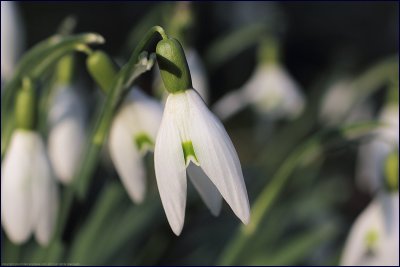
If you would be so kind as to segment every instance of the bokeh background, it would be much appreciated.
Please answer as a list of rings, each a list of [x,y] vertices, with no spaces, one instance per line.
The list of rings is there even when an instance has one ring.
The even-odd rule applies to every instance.
[[[279,38],[281,63],[300,86],[307,101],[305,113],[293,120],[260,120],[252,109],[247,108],[223,122],[239,154],[251,204],[268,187],[278,170],[295,149],[324,127],[318,116],[323,94],[338,78],[357,78],[375,64],[398,53],[399,39],[399,7],[398,2],[274,2],[194,2],[190,4],[194,23],[186,35],[203,60],[209,84],[210,107],[228,93],[245,85],[257,66],[257,38],[236,51],[237,43],[230,43],[233,52],[223,57],[213,56],[213,50],[224,37],[256,24],[266,26],[267,32]],[[147,157],[148,173],[148,192],[145,202],[140,205],[133,204],[123,189],[113,168],[103,162],[98,167],[91,184],[89,195],[84,202],[75,199],[62,236],[62,246],[56,249],[39,248],[33,240],[22,246],[13,246],[2,231],[2,262],[43,262],[50,261],[85,264],[168,265],[204,265],[216,264],[240,228],[240,222],[225,203],[220,216],[216,218],[211,215],[193,188],[189,185],[185,224],[182,234],[177,238],[171,231],[162,208],[155,181],[152,154]],[[358,151],[361,140],[341,140],[306,159],[290,175],[263,219],[257,232],[237,254],[233,264],[338,265],[350,228],[358,215],[367,207],[373,196],[359,189],[355,180]],[[85,2],[18,2],[23,25],[25,50],[54,33],[65,18],[72,15],[77,19],[76,32],[97,32],[104,36],[106,43],[100,47],[117,60],[126,61],[138,40],[138,36],[157,23],[167,28],[167,19],[176,15],[173,10],[174,2]],[[367,96],[375,118],[384,105],[388,94],[385,85],[380,85]],[[79,82],[89,98],[97,89],[84,67],[84,56],[80,54],[77,69]],[[147,72],[138,82],[148,94],[152,94],[154,72]],[[144,21],[157,8],[163,15]],[[97,110],[93,108],[91,117]]]

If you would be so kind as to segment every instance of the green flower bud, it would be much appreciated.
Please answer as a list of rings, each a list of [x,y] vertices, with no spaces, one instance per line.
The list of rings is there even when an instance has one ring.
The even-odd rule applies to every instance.
[[[162,79],[164,83],[165,88],[171,93],[175,93],[182,92],[188,89],[192,88],[192,84],[191,77],[189,69],[183,49],[180,43],[175,39],[168,38],[160,41],[157,45],[156,49],[157,61],[159,66]]]
[[[36,125],[37,109],[35,90],[34,86],[29,78],[24,78],[22,82],[22,87],[17,94],[16,101],[15,110],[15,114],[16,128],[28,130],[34,129]]]
[[[110,57],[104,52],[99,50],[94,52],[89,55],[86,62],[88,70],[92,77],[100,87],[103,92],[107,94],[111,87],[117,74],[117,70],[116,66]]]
[[[70,84],[73,78],[74,55],[66,55],[60,59],[57,65],[57,69],[56,73],[57,77],[56,82],[61,85],[66,85]]]

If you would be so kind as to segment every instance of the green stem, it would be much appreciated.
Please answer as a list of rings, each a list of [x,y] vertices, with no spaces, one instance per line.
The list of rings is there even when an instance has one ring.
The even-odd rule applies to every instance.
[[[167,37],[163,29],[159,26],[153,26],[134,50],[130,59],[126,65],[121,69],[114,81],[112,87],[107,96],[106,102],[102,106],[98,117],[97,117],[95,126],[90,136],[90,138],[84,154],[84,159],[78,172],[74,180],[78,196],[82,199],[84,198],[97,164],[102,147],[108,135],[113,116],[122,96],[123,96],[131,84],[130,74],[134,72],[140,53],[150,46],[153,41],[157,38],[157,42],[162,38],[167,38]],[[149,51],[154,51],[155,46]]]
[[[233,265],[240,254],[257,231],[263,219],[269,212],[272,206],[282,191],[292,173],[301,161],[302,158],[317,149],[327,141],[329,141],[334,137],[341,136],[354,133],[361,134],[368,132],[381,125],[375,122],[370,123],[360,123],[351,125],[336,129],[323,130],[315,134],[293,151],[280,167],[272,178],[270,182],[262,191],[252,206],[251,213],[251,222],[246,226],[241,226],[236,233],[228,245],[222,253],[218,261],[218,265]]]

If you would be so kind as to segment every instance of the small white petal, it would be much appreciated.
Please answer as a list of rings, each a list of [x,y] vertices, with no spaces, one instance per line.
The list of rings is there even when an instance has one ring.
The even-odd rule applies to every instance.
[[[21,20],[20,15],[18,11],[18,6],[12,1],[1,1],[1,75],[2,79],[9,80],[13,74],[19,57],[23,47],[23,38]]]
[[[34,221],[35,221],[34,225],[35,237],[38,243],[42,246],[47,246],[55,229],[57,217],[59,201],[58,196],[58,189],[51,170],[50,162],[46,154],[46,151],[42,140],[39,136],[36,141],[35,157],[33,158],[34,164],[32,170],[32,210],[35,216]]]
[[[21,130],[16,130],[13,134],[8,151],[2,164],[1,197],[1,201],[2,223],[6,233],[10,240],[14,243],[19,244],[27,241],[31,233],[33,225],[31,193],[31,172],[32,172],[37,135],[33,132]]]
[[[129,129],[128,122],[121,116],[117,114],[112,124],[109,139],[109,149],[111,158],[126,190],[131,198],[135,203],[139,203],[143,201],[146,189],[145,168],[144,170],[143,162],[135,143],[134,136]]]
[[[271,117],[277,119],[285,117],[294,118],[298,116],[303,111],[305,103],[304,97],[298,85],[286,71],[281,67],[275,64],[271,65],[263,65],[257,69],[243,89],[243,96],[247,98],[247,101],[254,104],[257,111],[263,114],[267,114]]]
[[[136,125],[132,124],[131,126],[134,133],[139,132],[144,132],[146,133],[155,140],[157,135],[158,129],[160,125],[163,111],[160,103],[154,99],[148,96],[144,93],[138,88],[134,87],[127,96],[125,103],[127,104],[129,111],[131,117],[135,117]]]
[[[187,187],[185,165],[181,141],[178,130],[173,117],[173,113],[170,112],[169,108],[174,108],[173,106],[169,106],[174,102],[169,103],[170,97],[167,100],[166,107],[156,141],[154,156],[156,177],[162,203],[169,223],[173,231],[176,235],[180,235],[184,223],[186,200]]]
[[[190,48],[189,48],[185,50],[185,53],[187,61],[190,71],[192,80],[192,84],[193,86],[205,102],[208,103],[209,99],[209,92],[208,94],[209,89],[208,84],[206,72],[205,68],[198,53],[194,49]]]
[[[353,225],[347,240],[345,246],[341,261],[341,265],[368,265],[372,266],[387,265],[399,265],[399,227],[399,197],[398,192],[393,194],[380,193],[362,213],[357,219]],[[376,236],[372,247],[372,251],[368,251],[367,242],[367,236],[372,230]]]
[[[187,90],[186,93],[190,108],[190,135],[192,139],[194,149],[196,156],[200,162],[200,166],[217,188],[237,216],[241,219],[243,223],[248,224],[250,217],[249,206],[249,202],[239,159],[232,143],[222,124],[208,109],[198,94],[192,90]]]
[[[215,113],[220,119],[225,120],[229,118],[247,106],[248,104],[247,98],[243,96],[243,91],[241,90],[235,90],[228,93],[215,103],[212,109]]]
[[[62,183],[67,184],[71,182],[78,167],[81,160],[85,139],[85,130],[84,126],[85,116],[85,112],[82,100],[79,95],[75,92],[73,88],[59,88],[54,98],[52,106],[49,112],[49,121],[50,125],[49,140],[49,156],[56,176]]]
[[[394,148],[390,146],[391,145],[380,139],[376,138],[366,143],[361,145],[359,149],[357,161],[356,172],[356,182],[358,187],[362,190],[369,193],[374,193],[383,186],[384,182],[384,164],[387,156]]]
[[[215,186],[200,167],[195,165],[191,162],[188,167],[187,170],[189,178],[196,189],[199,193],[202,199],[209,209],[214,216],[218,216],[220,212],[222,205],[222,199],[221,195]]]

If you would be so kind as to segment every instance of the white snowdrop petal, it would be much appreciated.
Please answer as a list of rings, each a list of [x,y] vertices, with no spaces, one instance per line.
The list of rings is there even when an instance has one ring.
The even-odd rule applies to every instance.
[[[36,134],[32,132],[20,130],[16,130],[13,134],[8,151],[2,164],[1,172],[1,203],[2,223],[5,231],[10,240],[14,243],[19,244],[27,241],[31,233],[33,224],[32,212],[31,189],[31,171],[33,164]]]
[[[384,174],[384,164],[387,156],[393,148],[386,142],[382,140],[375,138],[369,142],[361,145],[359,149],[356,170],[356,182],[358,187],[362,190],[369,193],[375,193],[384,183],[383,172]]]
[[[202,199],[209,209],[214,216],[218,216],[221,210],[222,204],[222,199],[221,195],[215,186],[200,167],[195,165],[191,162],[187,169],[188,175],[190,180],[196,189],[199,193]]]
[[[190,109],[190,135],[192,140],[195,153],[200,163],[200,166],[217,188],[237,216],[246,224],[249,222],[250,217],[248,197],[238,156],[232,143],[222,124],[208,109],[202,100],[196,92],[192,90],[188,90],[186,94],[188,98]]]
[[[50,129],[48,143],[49,156],[56,176],[62,183],[67,184],[71,182],[78,167],[81,160],[85,139],[85,128],[84,124],[86,116],[82,100],[73,88],[67,88],[59,88],[53,100],[52,106],[49,112],[49,117]]]
[[[13,74],[15,68],[17,63],[18,58],[22,50],[23,39],[20,14],[19,15],[17,4],[12,1],[1,1],[1,67],[1,77],[6,80],[10,79]]]
[[[131,199],[136,203],[142,202],[144,198],[146,190],[146,174],[142,159],[136,146],[133,133],[129,129],[127,125],[129,122],[124,121],[124,117],[117,115],[114,119],[110,132],[109,141],[109,149],[111,158],[124,186],[128,192]]]
[[[215,113],[220,119],[225,120],[229,118],[247,106],[248,104],[247,98],[242,95],[244,91],[240,90],[235,90],[233,91],[228,93],[215,103],[212,109]]]
[[[193,86],[205,102],[208,103],[209,99],[209,97],[208,90],[209,92],[207,77],[205,68],[196,50],[190,48],[186,50],[185,49],[185,53],[187,61],[190,71],[192,80],[192,84]]]
[[[383,193],[378,194],[368,207],[364,210],[356,220],[351,229],[345,245],[341,261],[341,265],[368,265],[372,266],[379,265],[399,265],[399,231],[398,227],[399,221],[399,197],[398,192],[393,194]],[[367,242],[368,235],[373,232],[375,236],[373,241],[372,252],[368,250]]]
[[[181,141],[179,136],[179,132],[174,122],[172,115],[168,110],[168,98],[167,100],[166,107],[158,134],[155,147],[154,155],[156,179],[162,203],[169,223],[173,231],[176,235],[180,235],[184,222],[186,201],[187,187],[184,157]]]
[[[304,97],[298,85],[282,67],[275,65],[265,65],[258,67],[248,82],[243,88],[243,97],[245,97],[247,101],[254,104],[257,110],[261,113],[267,114],[272,118],[278,119],[285,117],[293,118],[299,115],[302,111],[304,107],[305,101]]]
[[[42,246],[47,246],[55,229],[58,210],[58,189],[54,178],[49,160],[47,156],[44,144],[40,136],[37,136],[34,156],[33,161],[33,165],[31,170],[32,174],[32,210],[34,214],[34,227],[35,237],[38,243]]]
[[[149,134],[149,136],[153,138],[153,141],[155,141],[159,127],[161,122],[163,110],[161,104],[157,101],[148,96],[144,93],[138,88],[134,87],[130,92],[127,97],[130,102],[130,107],[133,113],[138,114],[137,119],[139,124],[139,128],[143,131]]]

